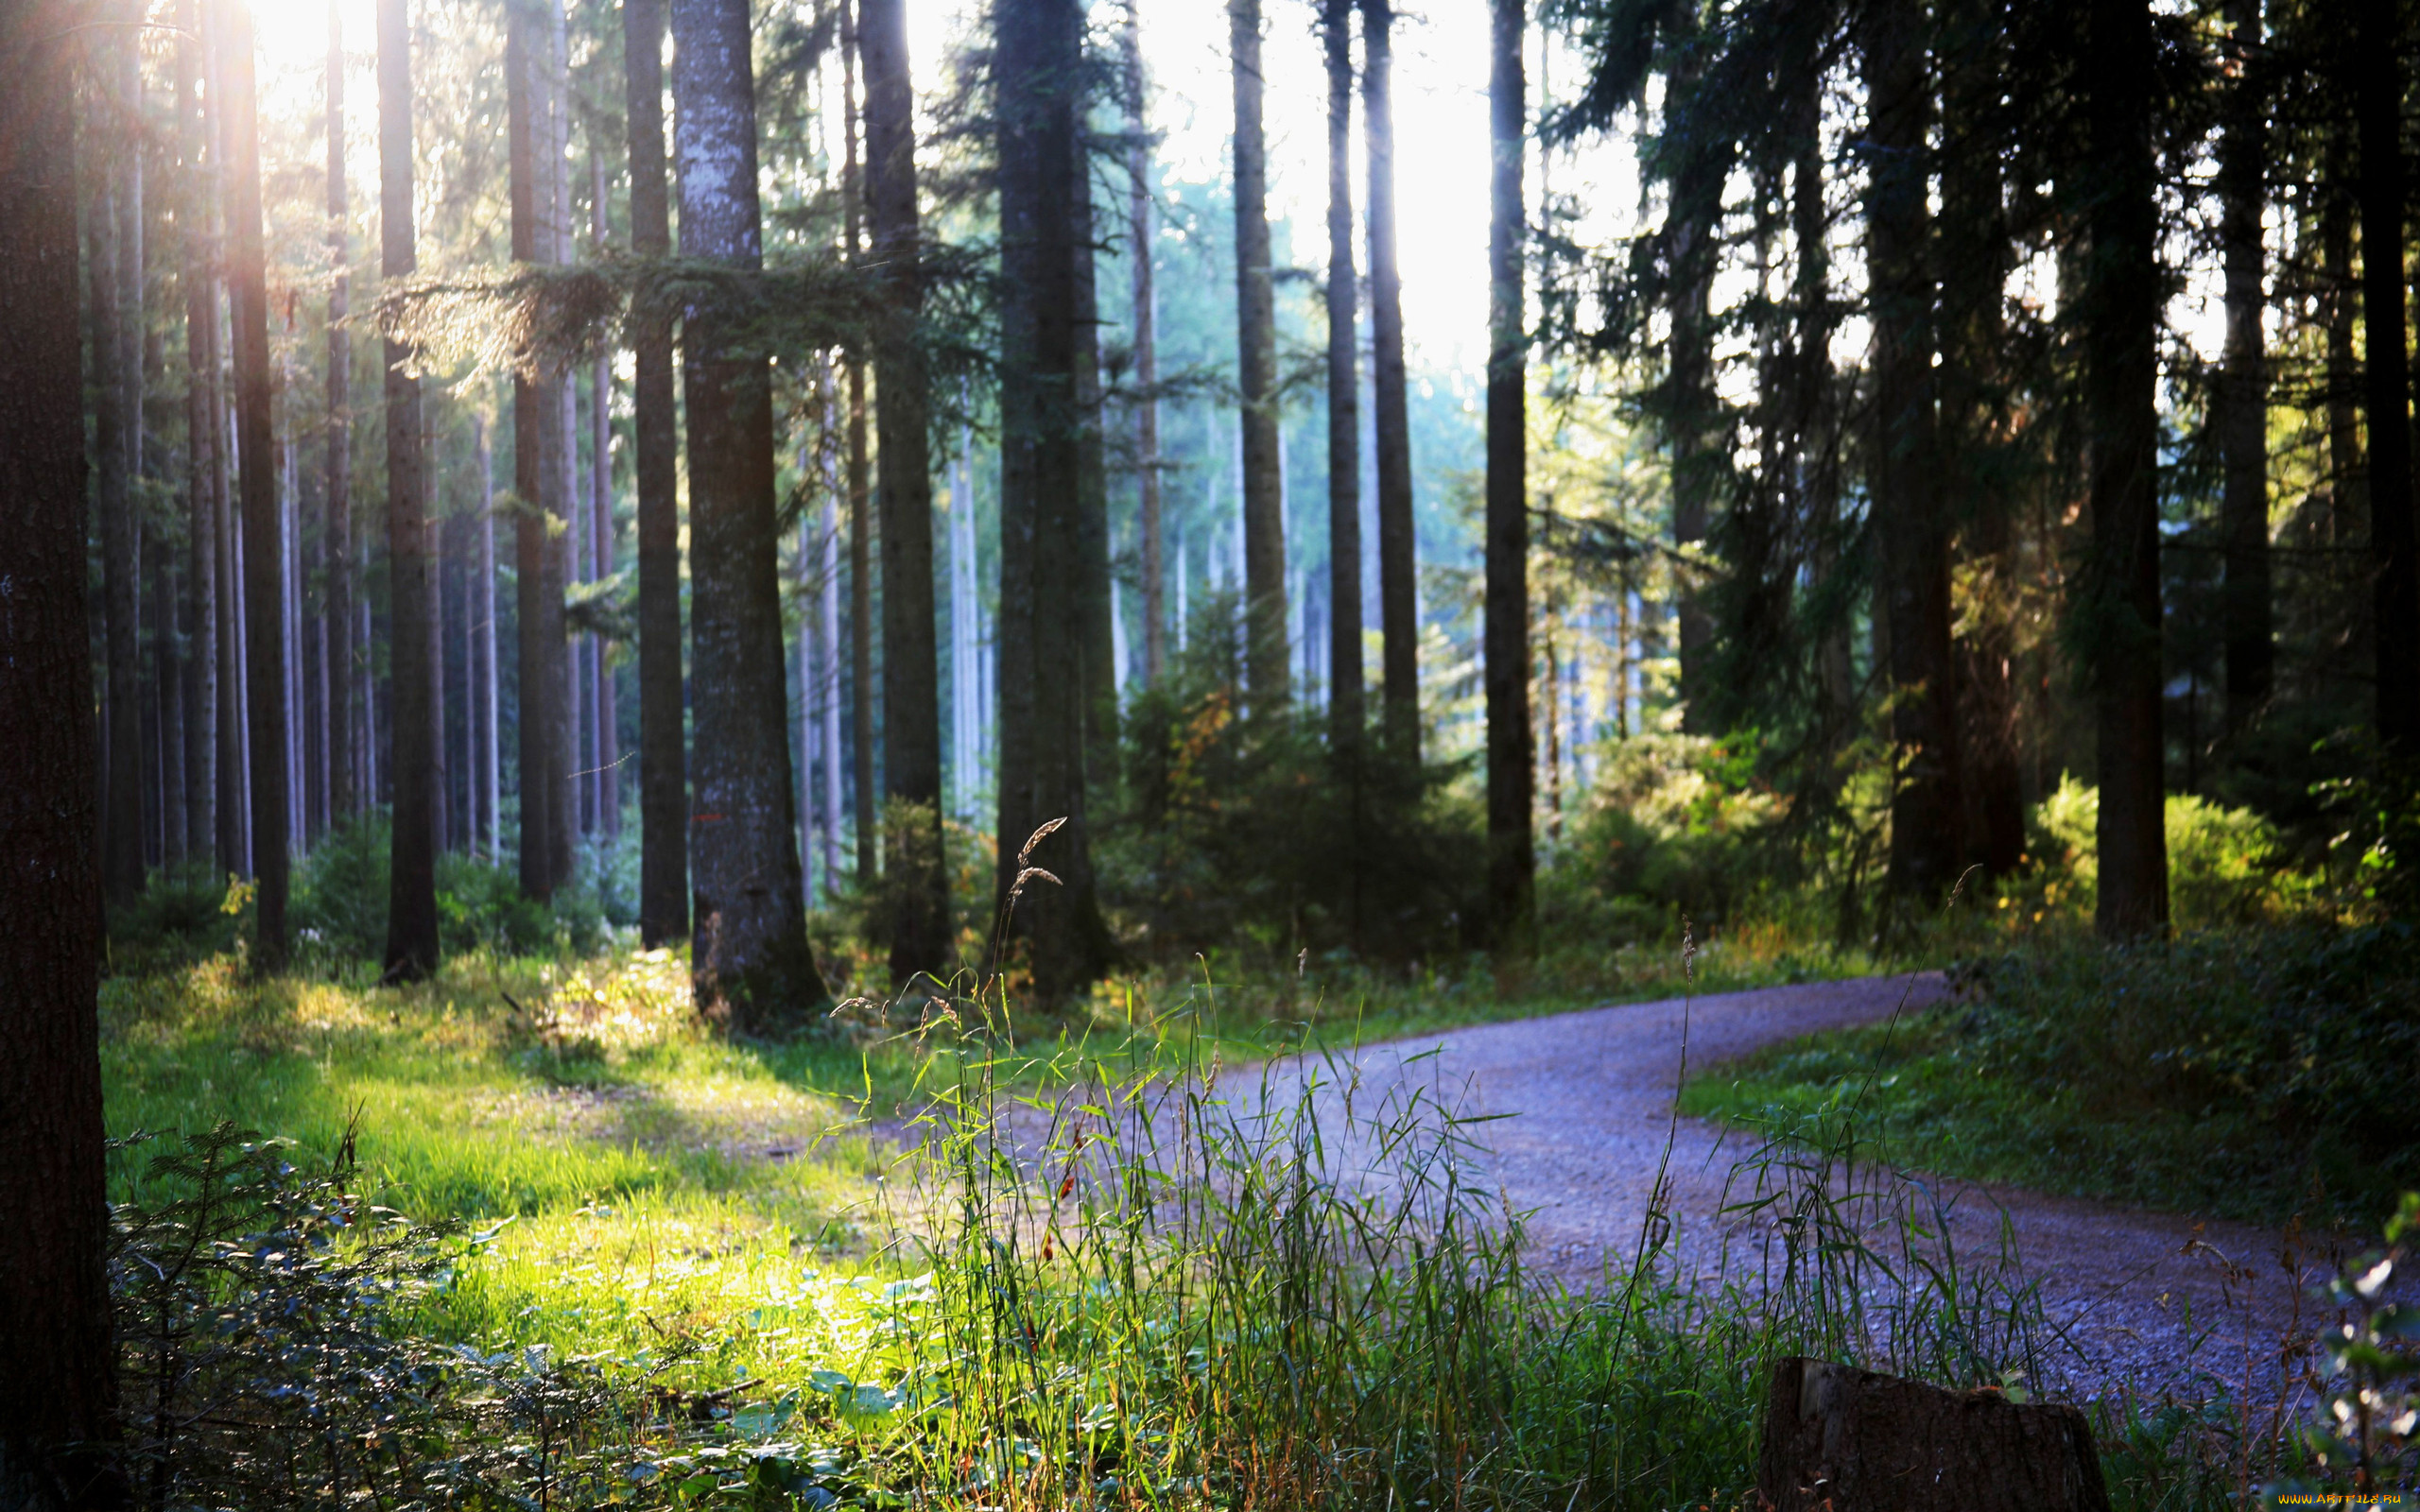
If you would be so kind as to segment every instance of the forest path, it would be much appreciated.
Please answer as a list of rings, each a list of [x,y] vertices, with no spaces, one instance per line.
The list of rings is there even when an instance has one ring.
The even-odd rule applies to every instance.
[[[1735,1166],[1758,1148],[1754,1133],[1671,1114],[1686,1016],[1688,1065],[1702,1070],[1769,1045],[1825,1030],[1877,1022],[1948,995],[1939,972],[1800,985],[1615,1006],[1425,1035],[1341,1056],[1374,1093],[1423,1084],[1447,1108],[1494,1120],[1474,1128],[1487,1174],[1526,1220],[1531,1263],[1582,1289],[1627,1271],[1670,1135],[1671,1208],[1682,1263],[1700,1279],[1714,1275],[1728,1246],[1732,1274],[1755,1274],[1760,1226],[1719,1216]],[[2272,1382],[2303,1290],[2317,1277],[2315,1255],[2289,1262],[2285,1235],[2254,1228],[1965,1182],[1926,1182],[1946,1207],[1963,1267],[1996,1257],[2005,1211],[2024,1277],[2040,1281],[2045,1314],[2058,1336],[2045,1372],[2092,1393],[2122,1381],[2154,1390],[2212,1371],[2241,1392],[2251,1360],[2256,1382]],[[1743,1172],[1733,1200],[1754,1179]]]

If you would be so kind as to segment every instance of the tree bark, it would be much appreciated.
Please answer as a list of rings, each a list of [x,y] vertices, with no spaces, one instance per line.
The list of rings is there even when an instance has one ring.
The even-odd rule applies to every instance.
[[[1097,249],[1099,240],[1093,204],[1090,152],[1083,119],[1080,116],[1078,163],[1071,186],[1076,246],[1078,447],[1078,542],[1076,608],[1080,624],[1079,665],[1088,781],[1102,791],[1115,782],[1117,769],[1117,710],[1115,604],[1110,568],[1107,456],[1099,356]]]
[[[2082,608],[2089,619],[2097,708],[2099,784],[2097,928],[2107,938],[2163,933],[2168,920],[2156,446],[2157,215],[2149,90],[2154,67],[2152,26],[2144,0],[2093,0],[2089,14],[2084,80],[2091,181],[2083,229],[2092,251],[2078,316],[2085,335],[2085,409],[2091,461],[2092,564]]]
[[[1817,1512],[1817,1508],[1853,1508],[1864,1512],[2105,1512],[2109,1503],[2088,1424],[2079,1409],[2064,1404],[2018,1404],[1993,1389],[1959,1392],[1843,1366],[1791,1356],[1775,1362],[1769,1388],[1758,1463],[1758,1504],[1782,1512]]]
[[[121,163],[136,146],[115,90],[95,91],[92,140],[95,187],[88,213],[90,344],[95,372],[95,461],[103,580],[105,768],[102,812],[102,876],[104,895],[112,906],[129,906],[144,886],[139,602],[140,544],[133,506],[130,432],[136,421],[128,410],[120,303],[124,286],[119,268]],[[130,43],[130,35],[105,43],[104,55]]]
[[[203,122],[198,94],[197,43],[186,43],[177,48],[178,104],[182,143],[182,198],[178,219],[185,311],[187,458],[186,494],[191,635],[187,696],[187,850],[194,856],[212,854],[217,836],[217,552],[213,484],[217,473],[216,404],[212,396],[215,372],[215,297],[209,243],[204,232],[208,219]],[[198,38],[201,31],[199,0],[185,0],[180,13],[187,30]],[[224,851],[214,855],[215,869],[225,875]]]
[[[693,957],[699,1003],[727,1010],[733,1027],[761,1033],[830,1001],[807,942],[786,725],[769,372],[765,354],[749,347],[742,321],[703,301],[685,313],[683,346],[688,436],[697,735]],[[762,266],[755,105],[746,0],[672,0],[681,253],[752,272]]]
[[[862,0],[858,36],[865,78],[865,200],[884,301],[875,337],[883,603],[886,799],[905,807],[887,827],[885,867],[890,908],[890,969],[895,985],[920,971],[944,976],[952,966],[954,941],[942,825],[942,766],[926,365],[919,329],[923,301],[915,140],[905,0]]]
[[[113,1485],[102,1452],[115,1406],[96,992],[100,956],[97,762],[86,603],[85,460],[78,286],[73,71],[82,8],[64,0],[36,0],[0,9],[0,56],[9,59],[9,86],[0,93],[0,489],[9,524],[0,530],[0,581],[8,582],[9,610],[0,624],[0,911],[10,923],[0,935],[0,1138],[11,1157],[0,1165],[0,1504],[43,1510],[108,1503]]]
[[[525,894],[547,902],[563,880],[570,838],[566,822],[569,766],[562,552],[550,538],[552,524],[568,519],[568,485],[560,373],[516,374],[513,387],[517,654],[518,683],[519,882]],[[552,263],[557,255],[552,215],[559,162],[549,167],[544,157],[553,135],[546,115],[547,87],[543,70],[552,48],[541,16],[527,0],[518,0],[508,10],[507,60],[512,258],[519,263]]]
[[[1893,892],[1919,907],[1937,905],[1954,885],[1962,861],[1964,819],[1959,756],[1947,524],[1940,488],[1934,370],[1936,337],[1927,140],[1931,119],[1922,11],[1907,0],[1888,0],[1867,10],[1861,41],[1872,158],[1867,213],[1873,312],[1876,425],[1869,486],[1882,555],[1879,597],[1889,626],[1891,720],[1898,774],[1892,799],[1890,880]]]
[[[850,627],[855,862],[858,886],[871,887],[876,876],[879,828],[876,812],[873,646],[872,494],[865,398],[865,370],[862,356],[853,352],[846,358],[849,528]],[[841,7],[844,156],[842,185],[845,254],[854,262],[863,254],[858,130],[860,122],[856,82],[856,0],[844,0]]]
[[[2227,328],[2226,348],[2220,388],[2220,430],[2224,470],[2221,529],[2223,557],[2222,607],[2226,689],[2225,728],[2231,736],[2247,732],[2260,716],[2273,692],[2274,653],[2269,529],[2263,219],[2267,111],[2261,0],[2229,0],[2230,48],[2235,76],[2227,94],[2227,118],[2219,154]]]
[[[1254,709],[1270,713],[1288,702],[1289,675],[1285,543],[1270,236],[1266,209],[1267,167],[1263,122],[1262,0],[1228,0],[1235,126],[1233,138],[1244,542],[1247,687]]]
[[[1082,15],[1078,0],[1000,0],[994,13],[1002,269],[1000,406],[1002,441],[1000,616],[997,630],[1000,741],[997,900],[1004,936],[995,942],[995,959],[1015,940],[1028,949],[1035,994],[1047,1003],[1082,989],[1106,968],[1111,946],[1096,896],[1086,820],[1081,684],[1066,673],[1080,654],[1081,627],[1057,598],[1079,569],[1079,258],[1090,255],[1078,225],[1074,178],[1083,168],[1080,127]],[[1047,868],[1055,883],[1025,878],[1027,866]],[[1037,833],[1054,820],[1062,823],[1046,839]]]
[[[1497,948],[1522,954],[1530,945],[1534,871],[1532,816],[1535,773],[1530,695],[1525,328],[1526,221],[1523,176],[1527,119],[1523,52],[1526,20],[1524,0],[1492,0],[1491,129],[1490,341],[1486,401],[1486,536],[1483,627],[1486,722],[1490,925]]]
[[[476,585],[473,597],[477,670],[474,689],[479,709],[476,779],[481,786],[481,808],[488,842],[486,857],[490,865],[502,865],[500,743],[500,669],[497,622],[502,609],[497,589],[497,556],[490,429],[484,412],[475,421],[475,436],[480,492],[479,535]]]
[[[232,4],[226,10],[227,140],[231,148],[229,268],[232,289],[242,530],[250,829],[256,890],[254,968],[269,972],[283,968],[288,945],[287,765],[277,455],[274,441],[252,22],[246,7]]]
[[[1669,185],[1670,335],[1666,420],[1669,448],[1674,544],[1684,552],[1704,545],[1726,461],[1716,429],[1720,405],[1714,386],[1711,285],[1719,250],[1717,245],[1723,170],[1711,143],[1685,142]],[[1718,691],[1709,685],[1714,642],[1714,623],[1692,574],[1676,569],[1673,594],[1678,635],[1679,687],[1685,730],[1702,734]],[[1703,88],[1694,47],[1667,81],[1666,118],[1689,109],[1692,94]]]
[[[595,403],[592,418],[591,579],[607,580],[615,572],[616,538],[613,508],[612,421],[614,365],[609,355],[600,354],[594,364],[592,386]],[[610,657],[611,643],[601,636],[595,639],[592,655],[593,698],[599,833],[610,842],[620,835],[621,788],[619,765],[616,686]],[[605,145],[592,128],[590,135],[592,201],[591,227],[594,249],[601,255],[608,249],[610,238]]]
[[[1396,229],[1392,107],[1392,0],[1359,0],[1364,37],[1363,100],[1367,152],[1368,247],[1372,305],[1374,423],[1382,656],[1383,725],[1390,748],[1406,759],[1417,760],[1420,741],[1415,524],[1410,463],[1406,365]]]
[[[345,324],[349,312],[349,193],[344,126],[344,68],[339,9],[332,0],[328,11],[329,44],[326,83],[328,244],[334,277],[328,304],[325,489],[322,551],[327,643],[329,813],[334,823],[350,818],[359,807],[354,781],[353,721],[356,662],[354,642],[352,506],[350,488],[350,333]]]
[[[642,853],[640,912],[642,939],[652,949],[683,936],[688,930],[686,755],[684,747],[675,398],[670,326],[650,321],[634,330],[633,450],[637,539]],[[665,160],[662,64],[665,0],[626,0],[623,8],[632,250],[640,258],[666,256],[670,249]]]
[[[1364,720],[1361,608],[1360,475],[1357,342],[1357,282],[1355,266],[1350,141],[1354,77],[1350,42],[1352,0],[1322,0],[1322,26],[1328,86],[1328,267],[1325,293],[1327,342],[1330,741],[1339,751],[1357,750]]]
[[[437,734],[442,708],[436,701],[435,633],[425,497],[423,404],[418,379],[407,372],[412,351],[391,337],[383,343],[390,619],[392,816],[388,933],[384,954],[385,980],[419,980],[435,970],[439,949],[434,873],[437,840]],[[379,0],[377,8],[382,277],[390,282],[416,270],[408,0]]]
[[[1133,408],[1144,625],[1144,682],[1155,685],[1165,674],[1167,621],[1157,387],[1153,210],[1150,186],[1151,156],[1148,119],[1148,83],[1141,51],[1137,0],[1127,0],[1127,18],[1121,40],[1129,138],[1127,153],[1133,371],[1136,396]]]
[[[2365,358],[2364,406],[2369,458],[2368,484],[2377,732],[2389,751],[2402,758],[2420,752],[2420,555],[2414,533],[2404,282],[2405,177],[2400,142],[2406,72],[2401,63],[2401,8],[2392,0],[2359,0],[2358,14],[2343,31],[2355,41],[2354,89],[2360,153],[2360,203]]]

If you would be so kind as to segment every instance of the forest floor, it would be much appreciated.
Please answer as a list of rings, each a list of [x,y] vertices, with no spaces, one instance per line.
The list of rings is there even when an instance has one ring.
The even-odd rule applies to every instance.
[[[2091,1396],[2120,1384],[2152,1392],[2215,1380],[2254,1401],[2312,1327],[2308,1288],[2330,1273],[2325,1245],[2296,1233],[1910,1174],[1831,1166],[1816,1176],[1807,1151],[1770,1148],[1758,1131],[1673,1114],[1685,1035],[1691,1076],[1770,1045],[1914,1010],[1947,995],[1943,976],[1932,972],[1797,985],[1606,1007],[1410,1038],[1340,1057],[1369,1095],[1411,1081],[1475,1125],[1483,1169],[1523,1220],[1532,1263],[1580,1288],[1625,1276],[1651,1210],[1668,1212],[1679,1263],[1703,1285],[1770,1277],[1782,1262],[1772,1217],[1820,1179],[1849,1224],[1879,1253],[1899,1246],[1903,1222],[1924,1236],[1931,1265],[1955,1261],[1968,1295],[1988,1299],[2037,1283],[2047,1345],[2040,1364],[2052,1383]]]

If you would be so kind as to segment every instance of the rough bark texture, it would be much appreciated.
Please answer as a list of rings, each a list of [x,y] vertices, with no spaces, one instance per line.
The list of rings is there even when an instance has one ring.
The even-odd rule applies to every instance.
[[[1526,19],[1523,0],[1492,0],[1490,327],[1486,403],[1486,535],[1483,627],[1487,758],[1488,888],[1492,932],[1500,949],[1527,949],[1534,882],[1533,833],[1534,740],[1530,715],[1526,472],[1525,268],[1526,223],[1523,191],[1526,108],[1522,48]]]
[[[9,60],[9,87],[0,91],[0,581],[9,584],[0,639],[0,912],[9,922],[0,934],[0,1143],[10,1155],[0,1166],[0,1506],[49,1509],[102,1503],[101,1464],[68,1448],[105,1437],[113,1405],[102,1105],[95,1004],[100,954],[94,692],[87,641],[85,488],[72,69],[80,8],[64,0],[35,0],[0,9],[0,56]]]
[[[1726,458],[1715,431],[1719,409],[1713,369],[1714,321],[1710,306],[1723,171],[1709,144],[1686,146],[1670,183],[1670,356],[1664,404],[1669,443],[1674,543],[1685,552],[1704,545]],[[1687,574],[1676,574],[1679,681],[1685,730],[1700,733],[1716,691],[1708,685],[1714,633],[1713,620],[1697,585]],[[1666,112],[1670,114],[1702,86],[1693,48],[1668,83]]]
[[[1094,213],[1089,148],[1081,148],[1071,186],[1076,245],[1078,441],[1078,540],[1076,609],[1080,624],[1079,662],[1088,782],[1100,791],[1115,782],[1117,767],[1117,709],[1114,603],[1110,566],[1107,463],[1098,339],[1099,330],[1096,249],[1099,238]]]
[[[684,747],[675,398],[670,326],[649,323],[634,331],[633,440],[638,576],[641,846],[641,936],[652,948],[681,938],[688,930],[686,759]],[[667,255],[670,249],[665,160],[662,63],[664,0],[625,0],[623,10],[632,249],[639,258]]]
[[[570,836],[562,833],[569,767],[562,553],[550,541],[550,524],[565,519],[568,483],[562,465],[565,440],[558,374],[534,379],[516,375],[513,385],[517,662],[518,679],[519,880],[523,892],[543,902],[564,879],[557,859],[569,848]],[[543,16],[526,0],[517,0],[508,10],[508,95],[512,257],[519,263],[553,262],[556,240],[547,223],[554,198],[552,174],[543,156],[551,134],[546,123],[544,60],[550,49]]]
[[[2084,401],[2091,458],[2092,564],[2084,593],[2098,713],[2098,930],[2108,937],[2161,933],[2168,919],[2161,691],[2161,627],[2156,493],[2156,323],[2158,319],[2155,188],[2149,93],[2154,63],[2151,19],[2143,0],[2093,0],[2084,70],[2093,179],[2084,225],[2091,251],[2080,312],[2086,339]]]
[[[187,665],[187,851],[196,856],[210,854],[217,833],[217,771],[216,538],[213,483],[217,472],[214,399],[215,303],[208,242],[201,230],[206,221],[202,120],[197,92],[196,46],[176,48],[183,197],[178,213],[186,331],[187,513],[191,651]],[[188,30],[199,34],[199,0],[187,0],[180,14]]]
[[[761,1031],[798,1019],[830,1001],[806,940],[786,718],[786,681],[783,657],[769,370],[765,355],[744,345],[738,322],[701,303],[685,315],[683,345],[693,576],[692,648],[696,691],[693,967],[700,1004],[727,1009],[734,1027]],[[681,254],[752,271],[762,266],[755,107],[746,0],[672,0]]]
[[[942,828],[942,766],[926,365],[918,329],[922,301],[913,100],[907,36],[906,0],[863,0],[858,34],[865,77],[866,203],[875,262],[882,271],[884,304],[875,348],[883,598],[886,798],[906,807],[885,836],[890,915],[890,967],[895,984],[921,971],[945,975],[955,954]]]
[[[344,131],[344,75],[339,8],[332,1],[329,9],[329,49],[326,78],[328,242],[334,276],[328,303],[324,518],[321,536],[326,636],[328,812],[334,823],[351,818],[357,805],[354,786],[352,715],[355,673],[352,571],[353,558],[350,454],[350,334],[345,325],[349,310],[349,206]]]
[[[1148,86],[1140,42],[1137,0],[1127,0],[1127,18],[1121,40],[1129,139],[1127,154],[1133,383],[1136,395],[1133,417],[1144,627],[1144,681],[1156,684],[1165,671],[1167,630],[1166,576],[1158,429],[1153,209],[1150,187],[1151,159],[1148,107]]]
[[[392,821],[388,933],[383,971],[388,980],[417,980],[434,970],[440,951],[434,874],[437,835],[437,729],[442,703],[435,697],[435,624],[425,494],[422,394],[417,378],[406,374],[411,350],[391,338],[383,344],[390,616]],[[416,269],[408,0],[377,0],[382,274],[391,282]]]
[[[1889,626],[1891,721],[1897,770],[1892,801],[1890,884],[1893,892],[1920,908],[1938,905],[1958,878],[1963,848],[1947,527],[1935,426],[1935,316],[1927,191],[1927,137],[1931,116],[1921,9],[1907,0],[1887,0],[1867,9],[1860,38],[1872,154],[1867,211],[1874,329],[1875,433],[1868,478],[1882,557],[1878,597]]]
[[[1788,1356],[1772,1367],[1758,1462],[1760,1504],[1783,1512],[2105,1512],[2109,1504],[2088,1424],[2080,1410],[2065,1404],[2016,1404],[1995,1390],[1953,1391],[1836,1364]]]
[[[250,832],[256,890],[253,966],[267,971],[283,967],[288,946],[288,785],[279,499],[272,421],[272,373],[269,354],[252,25],[248,9],[234,4],[226,9],[227,47],[223,67],[227,89],[226,138],[231,148],[228,214],[243,562]]]
[[[1001,570],[998,649],[1000,754],[997,896],[1007,937],[995,942],[995,957],[1015,940],[1028,949],[1036,995],[1048,1002],[1083,988],[1106,968],[1111,944],[1098,906],[1086,826],[1081,683],[1068,672],[1080,655],[1080,624],[1063,610],[1064,588],[1079,567],[1079,378],[1078,259],[1090,253],[1079,239],[1073,181],[1081,165],[1079,105],[1082,16],[1077,0],[997,0],[994,10],[1002,262]],[[1046,868],[1053,880],[1022,879],[1027,866]],[[1050,836],[1029,845],[1043,825],[1062,821]]]
[[[2400,136],[2406,76],[2398,51],[2400,9],[2394,0],[2359,0],[2359,18],[2348,31],[2356,39],[2354,89],[2360,149],[2360,201],[2364,336],[2364,414],[2369,453],[2368,489],[2378,734],[2390,750],[2402,757],[2420,752],[2420,564],[2414,532],[2404,281],[2404,173]]]
[[[1360,473],[1357,340],[1357,283],[1355,265],[1350,140],[1354,77],[1350,41],[1352,0],[1322,0],[1322,27],[1328,88],[1328,266],[1325,292],[1327,342],[1330,739],[1339,750],[1357,748],[1364,719],[1361,606]]]
[[[2228,0],[2230,62],[2237,75],[2228,88],[2226,124],[2219,151],[2227,333],[2218,419],[2224,471],[2221,528],[2223,563],[2221,613],[2225,661],[2226,729],[2231,735],[2251,729],[2267,704],[2273,685],[2274,645],[2268,510],[2263,206],[2266,140],[2265,79],[2259,62],[2263,28],[2261,0]]]
[[[1397,251],[1391,72],[1392,0],[1359,0],[1364,34],[1363,97],[1367,152],[1368,237],[1373,337],[1373,396],[1382,659],[1383,726],[1391,748],[1408,758],[1417,758],[1420,739],[1416,553],[1400,275]]]
[[[1288,697],[1287,589],[1270,233],[1267,217],[1267,167],[1263,122],[1262,8],[1259,0],[1228,0],[1235,126],[1233,140],[1245,575],[1247,685],[1254,708],[1273,711]]]
[[[92,96],[87,135],[96,185],[88,215],[90,342],[94,371],[95,501],[99,525],[103,591],[105,742],[102,818],[102,876],[104,892],[112,905],[130,905],[144,887],[139,604],[140,545],[133,506],[130,434],[137,421],[128,409],[119,260],[121,157],[135,150],[115,92],[96,89]]]

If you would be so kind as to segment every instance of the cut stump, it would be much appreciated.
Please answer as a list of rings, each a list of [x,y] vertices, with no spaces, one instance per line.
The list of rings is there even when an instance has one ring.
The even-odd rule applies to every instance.
[[[1758,1465],[1759,1503],[1772,1512],[2108,1512],[2108,1499],[2087,1421],[2074,1406],[2014,1403],[1994,1389],[1957,1392],[1849,1366],[1799,1357],[1777,1360],[1772,1377]]]

